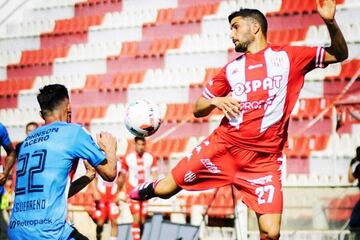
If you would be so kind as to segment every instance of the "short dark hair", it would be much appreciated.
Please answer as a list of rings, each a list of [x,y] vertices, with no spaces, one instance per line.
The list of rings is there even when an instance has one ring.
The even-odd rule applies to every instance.
[[[50,84],[52,85],[47,85],[40,89],[40,93],[37,95],[37,99],[39,103],[42,113],[44,114],[45,112],[52,111],[61,104],[61,102],[65,100],[65,99],[69,99],[68,91],[66,87],[64,85],[58,84]]]
[[[260,25],[261,29],[265,36],[267,35],[267,31],[268,25],[267,20],[264,14],[260,11],[256,9],[240,8],[239,10],[232,13],[228,16],[228,19],[229,23],[231,22],[233,18],[237,17],[250,18],[255,19]]]
[[[140,136],[136,136],[134,139],[135,143],[139,141],[147,142],[146,141],[146,139],[145,138]]]
[[[37,128],[39,126],[38,123],[34,122],[30,122],[26,124],[26,128],[27,128],[32,125],[36,127]]]

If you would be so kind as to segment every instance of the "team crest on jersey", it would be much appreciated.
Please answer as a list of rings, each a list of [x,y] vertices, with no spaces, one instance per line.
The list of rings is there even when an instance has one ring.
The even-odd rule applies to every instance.
[[[275,57],[271,58],[271,63],[272,61],[273,66],[278,67],[282,66],[284,63],[284,57],[280,56],[273,56]]]
[[[195,173],[191,171],[187,171],[185,174],[184,178],[184,182],[189,183],[190,183],[196,180],[197,177]]]

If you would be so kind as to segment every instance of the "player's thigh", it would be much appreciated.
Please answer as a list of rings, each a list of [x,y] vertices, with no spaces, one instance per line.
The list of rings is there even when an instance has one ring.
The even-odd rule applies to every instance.
[[[241,192],[243,202],[250,208],[259,214],[281,214],[283,206],[283,196],[281,178],[281,164],[278,160],[279,154],[262,154],[252,154],[250,161],[246,165],[241,167],[239,171],[235,174],[234,183],[235,187]]]
[[[257,218],[259,227],[260,233],[263,237],[267,237],[271,239],[277,239],[280,235],[281,218],[281,214],[257,214]]]
[[[172,175],[177,185],[186,190],[204,190],[223,186],[231,183],[234,175],[235,169],[234,162],[231,155],[229,154],[226,143],[215,134],[211,134],[211,135],[194,148],[194,150],[179,162],[172,171]]]

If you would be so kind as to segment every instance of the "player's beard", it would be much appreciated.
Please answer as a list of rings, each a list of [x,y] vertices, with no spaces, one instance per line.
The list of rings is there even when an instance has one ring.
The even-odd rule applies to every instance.
[[[249,45],[253,42],[255,38],[249,33],[247,33],[244,37],[245,40],[241,41],[237,41],[237,44],[235,46],[235,50],[236,52],[240,52],[244,53],[247,52],[248,48]]]

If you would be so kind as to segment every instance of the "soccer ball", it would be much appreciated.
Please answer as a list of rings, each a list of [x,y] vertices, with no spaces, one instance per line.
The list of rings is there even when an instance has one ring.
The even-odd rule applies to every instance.
[[[146,100],[142,99],[131,103],[127,106],[125,114],[125,126],[133,135],[141,137],[145,137],[149,136],[153,134],[157,131],[160,126],[161,122],[161,115],[159,107],[155,104]]]

